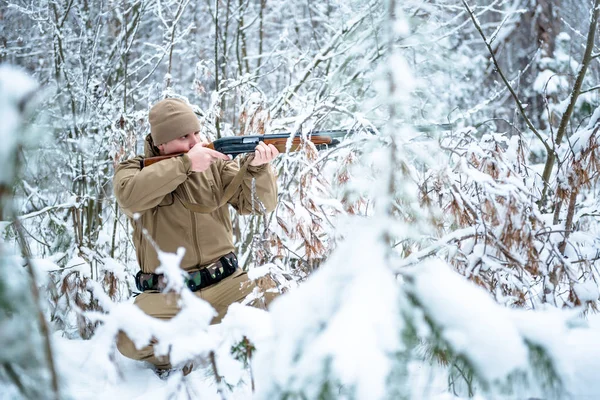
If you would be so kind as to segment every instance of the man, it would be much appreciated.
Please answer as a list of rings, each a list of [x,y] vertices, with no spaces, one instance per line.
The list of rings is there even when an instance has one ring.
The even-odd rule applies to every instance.
[[[143,157],[137,157],[121,163],[116,169],[113,183],[115,196],[123,212],[129,217],[134,229],[133,238],[140,269],[136,277],[136,284],[142,293],[136,297],[134,304],[147,314],[160,319],[172,319],[179,311],[177,293],[163,293],[166,279],[155,271],[160,265],[156,248],[161,251],[174,253],[182,246],[185,250],[180,267],[189,274],[187,285],[197,296],[209,302],[218,313],[211,323],[219,323],[231,303],[242,301],[256,286],[238,266],[234,251],[231,222],[227,203],[232,205],[240,214],[247,214],[264,209],[269,212],[275,208],[277,199],[276,180],[269,164],[279,153],[274,146],[261,143],[254,153],[242,159],[242,170],[228,156],[206,147],[207,143],[199,138],[200,123],[191,107],[182,100],[170,98],[159,102],[152,107],[149,114],[151,133],[146,137],[145,156],[184,154],[178,157],[169,158],[143,168],[140,163]],[[152,345],[139,350],[124,333],[120,331],[116,345],[122,354],[132,359],[148,361],[161,370],[171,368],[168,356],[155,356]],[[252,305],[264,308],[272,297],[265,293],[265,303]]]

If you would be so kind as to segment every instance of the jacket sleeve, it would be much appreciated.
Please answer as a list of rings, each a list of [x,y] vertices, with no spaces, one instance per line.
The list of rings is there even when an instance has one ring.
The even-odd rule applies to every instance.
[[[185,154],[184,156],[171,158],[141,169],[140,164],[141,156],[122,162],[116,169],[113,184],[114,192],[118,203],[126,215],[132,217],[134,213],[141,213],[158,205],[166,195],[173,191],[186,180],[191,171],[191,162]]]
[[[254,208],[253,210],[252,187],[252,183],[255,178],[255,186],[256,196],[265,208],[267,212],[273,211],[277,204],[277,181],[270,164],[265,164],[257,167],[248,166],[247,172],[243,179],[242,183],[229,202],[236,210],[240,214],[248,214],[260,212],[263,208],[256,206],[256,198],[254,201]],[[239,167],[236,161],[223,162],[221,174],[223,184],[223,188],[226,188],[239,171]],[[246,162],[247,157],[240,162]]]

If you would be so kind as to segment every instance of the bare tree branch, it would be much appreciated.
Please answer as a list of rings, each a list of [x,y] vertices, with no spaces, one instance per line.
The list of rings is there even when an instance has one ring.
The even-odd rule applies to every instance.
[[[282,95],[276,100],[271,108],[271,113],[274,117],[280,112],[283,107],[297,92],[310,76],[314,70],[322,61],[326,60],[330,52],[335,49],[341,39],[355,30],[355,28],[372,12],[369,10],[359,17],[349,23],[349,25],[336,34],[324,48],[317,54],[309,65],[305,69],[300,80],[290,89],[283,91]]]
[[[599,11],[600,0],[595,0],[593,8],[588,31],[586,47],[581,65],[574,85],[570,97],[570,101],[561,119],[556,135],[555,146],[560,144],[566,132],[567,126],[575,107],[576,102],[580,94],[581,87],[589,65],[592,58],[592,53],[594,45]],[[548,151],[546,162],[542,176],[544,186],[539,205],[544,204],[546,199],[549,179],[556,159],[556,155],[554,151]]]
[[[494,52],[489,43],[478,21],[473,12],[465,0],[461,0],[464,6],[467,10],[475,26],[482,38],[487,48],[494,65],[500,76],[516,103],[516,104],[528,127],[541,142],[549,153],[553,152],[551,148],[543,137],[534,126],[530,119],[528,118],[523,105],[516,93],[502,71],[496,58]]]

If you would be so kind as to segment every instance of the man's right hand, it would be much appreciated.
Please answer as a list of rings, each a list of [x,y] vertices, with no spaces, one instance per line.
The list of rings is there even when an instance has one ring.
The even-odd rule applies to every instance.
[[[191,167],[192,171],[197,172],[202,172],[208,169],[212,163],[216,161],[217,159],[221,159],[225,161],[229,161],[230,157],[224,154],[212,149],[205,147],[208,143],[198,143],[191,148],[187,153],[187,155],[190,159],[192,164]]]

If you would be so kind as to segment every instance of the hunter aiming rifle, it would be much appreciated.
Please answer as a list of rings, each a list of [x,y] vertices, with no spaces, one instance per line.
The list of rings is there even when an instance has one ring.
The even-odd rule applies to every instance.
[[[261,141],[265,143],[274,145],[280,153],[285,153],[287,148],[287,143],[291,133],[282,133],[280,134],[254,135],[226,137],[218,139],[208,144],[206,147],[230,156],[233,158],[238,155],[253,152],[257,146]],[[339,144],[338,138],[343,137],[352,132],[348,130],[330,130],[328,131],[320,131],[312,133],[307,139],[313,143],[318,150]],[[141,159],[140,163],[142,168],[149,166],[157,162],[174,157],[182,156],[184,154],[174,154],[170,155],[160,156]],[[301,147],[302,141],[302,137],[298,135],[293,138],[289,152],[297,151]]]
[[[206,145],[206,147],[234,157],[241,154],[254,152],[257,146],[261,141],[267,144],[272,144],[277,148],[280,153],[285,153],[287,149],[287,145],[291,135],[290,133],[259,135],[226,137],[218,139]],[[234,195],[241,184],[249,163],[245,162],[225,190],[220,202],[215,207],[207,207],[203,205],[192,203],[182,200],[184,207],[193,212],[200,213],[209,213],[225,205]],[[357,131],[351,129],[349,130],[337,130],[319,131],[311,133],[307,139],[314,144],[317,150],[325,149],[340,144],[338,138],[342,138]],[[183,156],[183,153],[175,154],[140,159],[140,165],[142,169],[160,161],[171,158]],[[303,138],[300,136],[294,136],[291,141],[290,152],[296,151],[301,148]],[[376,133],[370,129],[365,129],[366,132],[373,134]]]

